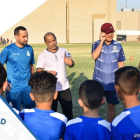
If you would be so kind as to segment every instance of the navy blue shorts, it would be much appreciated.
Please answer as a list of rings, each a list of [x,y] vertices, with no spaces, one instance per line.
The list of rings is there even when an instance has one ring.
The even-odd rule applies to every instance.
[[[24,90],[26,91],[16,92],[11,92],[7,91],[6,94],[6,100],[10,106],[13,106],[11,107],[18,109],[16,110],[20,110],[21,104],[22,106],[22,108],[30,109],[35,107],[35,102],[31,100],[30,95],[29,95],[31,92],[31,90]]]
[[[107,102],[113,105],[119,104],[119,99],[117,95],[116,90],[112,91],[105,91],[104,89],[104,97],[106,97]]]

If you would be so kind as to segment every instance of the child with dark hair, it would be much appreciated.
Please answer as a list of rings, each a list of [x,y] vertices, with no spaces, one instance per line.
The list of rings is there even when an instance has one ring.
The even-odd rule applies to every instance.
[[[79,97],[78,101],[79,105],[83,108],[84,112],[83,116],[81,116],[75,119],[68,121],[66,125],[67,126],[66,128],[64,140],[94,140],[92,139],[99,140],[109,140],[111,135],[110,128],[110,123],[109,123],[101,118],[100,119],[99,113],[100,107],[105,101],[105,99],[103,95],[104,91],[102,86],[98,81],[92,80],[86,80],[86,81],[82,83],[79,89]]]
[[[130,66],[126,66],[117,70],[115,73],[115,86],[117,94],[119,98],[123,103],[125,107],[125,110],[118,116],[114,119],[111,125],[112,135],[112,139],[115,140],[133,140],[140,139],[140,116],[139,118],[140,110],[140,100],[139,102],[138,97],[140,86],[140,74],[139,70],[134,67]]]
[[[5,69],[1,63],[0,64],[0,94],[2,94],[4,93],[2,92],[6,90],[7,84],[6,80],[7,74]]]
[[[21,117],[27,125],[40,140],[57,140],[61,138],[63,138],[65,128],[65,124],[67,120],[67,118],[63,115],[52,110],[51,109],[53,99],[56,99],[57,97],[57,92],[55,92],[56,88],[56,86],[57,78],[51,74],[44,71],[40,72],[37,72],[31,76],[30,81],[29,79],[29,84],[31,87],[32,94],[31,92],[30,94],[31,98],[36,104],[36,108],[32,109],[25,109],[21,111],[20,115]]]
[[[2,95],[4,91],[8,90],[7,89],[8,83],[6,80],[7,76],[7,73],[3,65],[0,63],[0,94]],[[13,109],[18,115],[19,113],[19,111],[14,108]]]

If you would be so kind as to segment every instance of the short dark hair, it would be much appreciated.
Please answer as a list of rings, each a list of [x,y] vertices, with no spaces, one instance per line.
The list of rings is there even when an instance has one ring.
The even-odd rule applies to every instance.
[[[18,35],[20,30],[24,30],[25,32],[26,28],[22,26],[17,26],[19,27],[16,27],[14,31],[14,35]]]
[[[57,78],[53,75],[49,73],[45,72],[47,71],[42,71],[40,72],[35,72],[31,77],[29,81],[29,85],[31,88],[31,90],[36,100],[36,101],[41,102],[48,102],[52,100],[53,98],[54,92],[55,94],[56,86]]]
[[[135,94],[137,94],[139,92],[140,84],[140,71],[136,68],[132,66],[126,66],[124,67],[123,67],[119,69],[115,72],[115,85],[118,85],[124,94],[130,95]]]
[[[95,80],[88,80],[84,81],[80,86],[79,91],[79,96],[81,100],[82,100],[84,105],[88,108],[92,110],[93,110],[99,107],[101,104],[103,97],[104,92],[102,84]]]
[[[5,69],[3,65],[0,63],[0,90],[2,88],[3,84],[6,80],[7,74]]]
[[[44,36],[44,42],[46,42],[46,36],[50,35],[54,36],[54,37],[56,41],[56,35],[55,37],[54,33],[50,32],[47,32]]]

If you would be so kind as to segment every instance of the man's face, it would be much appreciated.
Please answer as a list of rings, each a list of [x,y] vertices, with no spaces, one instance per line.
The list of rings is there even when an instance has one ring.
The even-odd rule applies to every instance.
[[[46,38],[46,42],[45,43],[47,46],[49,50],[56,50],[57,48],[57,43],[56,38],[52,35],[47,35]]]
[[[105,35],[105,41],[110,42],[113,40],[114,34],[115,33],[111,32]]]
[[[24,46],[25,45],[28,43],[28,32],[25,30],[19,30],[19,34],[17,35],[15,35],[16,41],[17,42],[22,45]]]

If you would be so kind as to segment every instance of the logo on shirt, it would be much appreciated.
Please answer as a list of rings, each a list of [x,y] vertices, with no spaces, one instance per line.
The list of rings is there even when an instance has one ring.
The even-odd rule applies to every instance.
[[[115,46],[113,46],[113,50],[116,50],[118,48]]]
[[[19,53],[12,53],[12,55],[19,55]]]
[[[117,46],[113,46],[113,52],[120,52],[117,50]]]
[[[30,56],[30,52],[28,50],[27,52],[27,56]]]

